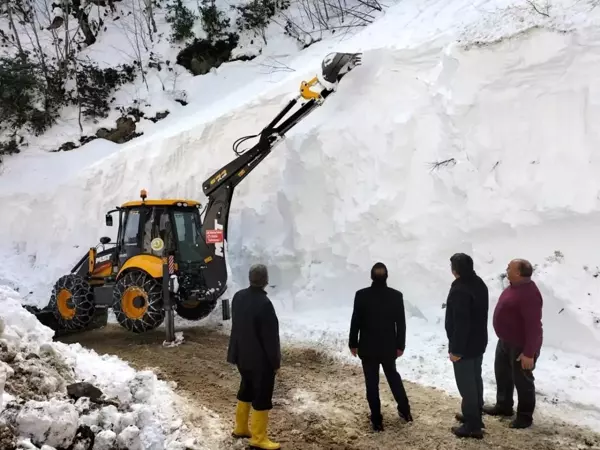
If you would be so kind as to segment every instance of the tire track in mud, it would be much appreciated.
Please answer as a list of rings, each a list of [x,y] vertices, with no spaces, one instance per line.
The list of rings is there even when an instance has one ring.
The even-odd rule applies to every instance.
[[[512,450],[530,448],[535,450],[600,449],[600,435],[584,429],[539,417],[531,430],[509,430],[507,420],[485,417],[486,433],[484,440],[460,440],[449,433],[461,401],[435,389],[405,382],[415,421],[405,425],[397,417],[392,396],[381,374],[381,396],[385,433],[370,432],[361,366],[342,364],[315,348],[283,347],[282,352],[282,367],[277,376],[269,429],[271,438],[281,443],[283,449],[308,450],[325,449],[338,450],[373,449],[377,448],[420,450],[449,449],[501,449]],[[185,421],[203,429],[202,419],[207,409],[215,414],[214,421],[220,422],[219,449],[245,449],[245,441],[235,441],[229,437],[233,422],[239,378],[237,370],[226,362],[228,336],[213,328],[196,327],[183,329],[185,340],[183,345],[172,348],[163,348],[164,330],[157,330],[139,335],[132,334],[115,325],[109,325],[103,329],[59,338],[62,342],[71,343],[77,342],[102,354],[114,354],[127,361],[138,370],[153,369],[160,379],[177,382],[177,392],[189,401],[190,413]]]

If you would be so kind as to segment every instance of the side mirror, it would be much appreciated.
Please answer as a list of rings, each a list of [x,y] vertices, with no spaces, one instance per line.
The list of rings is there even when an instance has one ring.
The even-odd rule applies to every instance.
[[[100,243],[103,245],[105,245],[111,242],[111,238],[105,236],[100,238]],[[112,223],[112,219],[111,217],[111,221]]]
[[[113,219],[111,215],[108,214],[105,216],[106,226],[112,227],[113,225]]]

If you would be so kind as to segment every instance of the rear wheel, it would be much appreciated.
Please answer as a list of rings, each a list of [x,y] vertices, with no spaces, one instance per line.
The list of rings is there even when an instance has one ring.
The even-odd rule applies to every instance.
[[[113,301],[112,308],[117,320],[121,326],[130,331],[137,333],[141,333],[152,330],[157,327],[163,322],[165,315],[162,296],[162,287],[157,281],[145,272],[138,270],[132,270],[118,280],[113,291]]]
[[[86,280],[77,275],[71,274],[62,277],[57,281],[53,289],[49,305],[49,308],[52,312],[61,329],[72,330],[79,330],[84,328],[92,321],[95,311],[95,306],[93,289]]]

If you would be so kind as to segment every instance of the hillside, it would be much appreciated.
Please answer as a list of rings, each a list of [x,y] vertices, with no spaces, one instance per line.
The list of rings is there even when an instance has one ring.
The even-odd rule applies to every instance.
[[[3,103],[0,112],[0,156],[27,150],[69,151],[99,137],[120,144],[139,136],[172,113],[192,114],[221,99],[223,92],[232,92],[247,83],[249,71],[241,62],[252,61],[252,66],[264,72],[262,78],[293,71],[285,62],[288,57],[313,44],[336,34],[346,34],[370,24],[384,10],[377,0],[359,1],[299,0],[257,0],[228,3],[205,0],[198,2],[178,0],[74,0],[63,4],[47,0],[34,0],[23,3],[9,1],[0,8],[0,81],[3,87]],[[26,87],[26,95],[21,95],[21,87]]]
[[[600,243],[599,134],[595,126],[599,118],[600,11],[593,2],[508,0],[466,1],[405,1],[385,8],[372,23],[343,36],[329,35],[305,48],[271,26],[260,57],[223,64],[216,71],[194,77],[181,71],[189,102],[184,107],[154,82],[144,94],[149,116],[168,108],[171,114],[156,124],[140,120],[144,135],[118,146],[97,139],[71,152],[45,153],[78,133],[76,124],[58,124],[41,137],[27,136],[31,147],[5,159],[0,179],[0,204],[11,213],[0,216],[0,253],[5,263],[0,269],[0,282],[26,292],[26,303],[45,305],[53,283],[102,235],[114,237],[114,229],[104,228],[103,213],[148,188],[150,198],[183,196],[203,200],[201,182],[235,156],[230,147],[237,138],[259,132],[297,90],[299,81],[312,77],[329,51],[363,51],[363,64],[341,81],[338,92],[296,128],[236,191],[231,213],[228,254],[233,276],[230,289],[244,285],[249,264],[261,260],[270,266],[273,287],[268,291],[282,319],[281,331],[287,341],[315,344],[335,353],[346,354],[347,329],[354,290],[369,283],[368,272],[374,261],[385,261],[390,271],[390,284],[403,290],[409,313],[407,351],[398,369],[410,380],[456,392],[447,358],[443,320],[445,300],[451,278],[448,257],[458,250],[474,256],[477,271],[490,286],[492,310],[505,281],[502,275],[510,258],[525,257],[536,265],[535,280],[544,295],[544,347],[536,375],[541,412],[600,428],[599,398],[600,354],[600,258],[594,250]],[[490,323],[490,342],[485,362],[486,397],[493,398],[493,330]],[[255,56],[258,39],[248,36],[235,55]],[[261,63],[280,60],[288,69],[263,73]],[[159,54],[172,60],[177,52],[166,43]],[[121,105],[132,105],[123,86]],[[128,88],[139,91],[139,80]],[[116,111],[104,121],[115,121]]]

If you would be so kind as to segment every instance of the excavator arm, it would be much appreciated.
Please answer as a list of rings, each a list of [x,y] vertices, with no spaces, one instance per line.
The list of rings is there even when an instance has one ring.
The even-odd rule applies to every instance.
[[[218,297],[225,291],[227,278],[225,259],[224,241],[226,240],[230,207],[235,187],[251,173],[296,124],[322,104],[336,89],[339,82],[348,72],[361,63],[361,53],[331,53],[323,60],[320,73],[308,82],[302,81],[299,95],[290,101],[282,110],[258,135],[248,136],[238,139],[232,147],[238,157],[213,173],[202,185],[204,193],[208,198],[206,213],[203,219],[202,234],[212,255],[206,259],[205,278],[208,287]],[[241,143],[252,138],[258,138],[258,142],[252,147],[242,152],[236,150]],[[297,105],[301,106],[286,119],[284,119]]]

